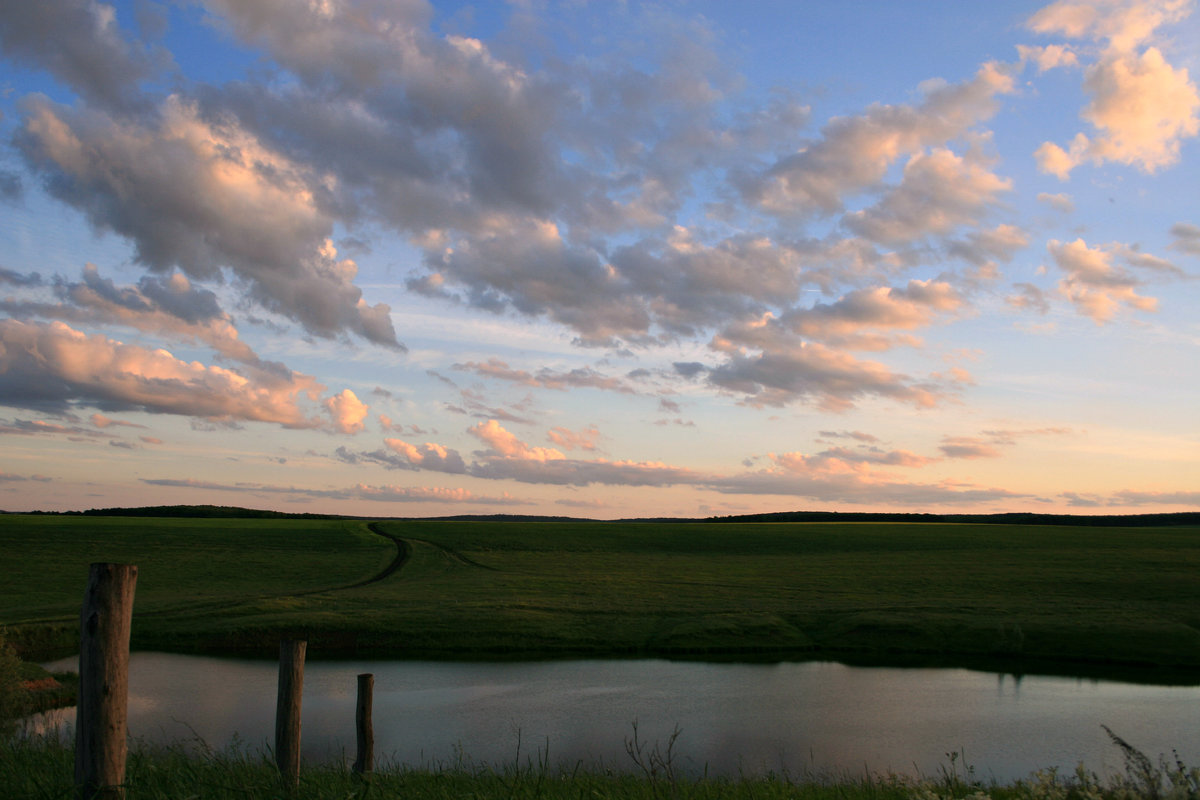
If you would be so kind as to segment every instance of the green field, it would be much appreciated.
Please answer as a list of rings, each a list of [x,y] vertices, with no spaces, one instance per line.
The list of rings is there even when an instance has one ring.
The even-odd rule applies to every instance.
[[[593,655],[798,658],[1022,665],[1052,662],[1200,670],[1200,527],[1103,527],[910,523],[671,523],[390,521],[375,523],[377,534],[364,521],[159,519],[0,515],[0,550],[15,567],[0,577],[0,623],[28,655],[70,650],[89,562],[120,561],[139,565],[134,631],[134,648],[274,654],[280,635],[305,636],[314,655],[470,658]],[[402,538],[409,555],[403,568],[370,584],[397,555],[397,544],[379,533]]]

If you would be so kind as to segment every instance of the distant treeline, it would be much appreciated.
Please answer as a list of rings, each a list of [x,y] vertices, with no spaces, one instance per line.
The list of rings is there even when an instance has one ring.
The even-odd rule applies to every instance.
[[[1180,526],[1200,524],[1200,512],[1187,512],[1132,515],[1082,515],[1029,513],[963,514],[836,512],[798,511],[705,518],[702,522],[888,522],[1035,525],[1053,525],[1122,527]]]
[[[1200,512],[1188,512],[1130,515],[1080,515],[1032,513],[956,514],[858,512],[793,511],[702,518],[645,518],[622,521],[635,522],[705,523],[716,522],[778,523],[789,522],[870,522],[1003,524],[1123,527],[1147,527],[1200,525]],[[127,508],[90,509],[83,511],[51,512],[34,511],[22,513],[85,516],[270,519],[378,519],[373,517],[327,514],[295,513],[227,506],[201,505],[173,505]],[[496,514],[492,515],[462,515],[421,518],[448,521],[546,522],[597,522],[591,519],[557,516]]]
[[[123,508],[114,508],[92,509],[81,511],[51,512],[34,511],[24,513],[39,514],[59,514],[67,516],[99,516],[177,518],[297,519],[327,520],[332,519],[369,519],[365,517],[352,517],[344,515],[281,512],[277,511],[226,506],[202,505],[172,505]]]

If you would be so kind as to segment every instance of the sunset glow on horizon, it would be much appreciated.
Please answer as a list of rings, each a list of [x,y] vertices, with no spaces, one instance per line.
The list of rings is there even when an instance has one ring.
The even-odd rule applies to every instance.
[[[198,504],[385,517],[507,513],[588,517],[697,517],[798,510],[960,513],[1022,512],[1117,514],[1200,511],[1200,13],[1194,0],[1067,0],[984,4],[861,2],[427,2],[423,0],[43,0],[0,8],[0,510],[17,511]]]

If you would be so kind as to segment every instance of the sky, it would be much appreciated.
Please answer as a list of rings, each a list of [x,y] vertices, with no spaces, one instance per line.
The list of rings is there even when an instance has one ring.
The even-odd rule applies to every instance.
[[[710,516],[797,510],[1118,514],[1200,510],[1200,12],[1192,0],[949,1],[437,2],[421,0],[42,0],[0,4],[0,508],[11,512],[197,503],[382,517],[504,513],[587,517]]]

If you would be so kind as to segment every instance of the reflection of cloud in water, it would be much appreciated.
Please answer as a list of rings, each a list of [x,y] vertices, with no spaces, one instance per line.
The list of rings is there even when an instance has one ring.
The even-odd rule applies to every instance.
[[[1103,722],[1150,755],[1190,745],[1200,687],[1160,687],[1032,676],[1015,681],[966,670],[856,668],[833,663],[729,664],[628,660],[513,663],[377,662],[308,662],[302,703],[304,759],[353,759],[357,675],[375,674],[373,722],[379,763],[454,766],[462,754],[470,764],[536,764],[548,747],[550,765],[587,765],[634,770],[623,746],[637,720],[639,737],[647,746],[665,748],[676,725],[681,732],[674,751],[678,768],[715,775],[861,771],[937,774],[950,753],[962,752],[981,778],[1016,779],[1044,766],[1071,769],[1081,760],[1097,771],[1121,769],[1120,757],[1099,727]],[[278,666],[274,661],[246,661],[136,652],[130,663],[130,734],[150,742],[193,741],[198,737],[216,749],[225,748],[234,736],[251,751],[273,743]],[[1200,761],[1200,753],[1180,751],[1185,764]]]

